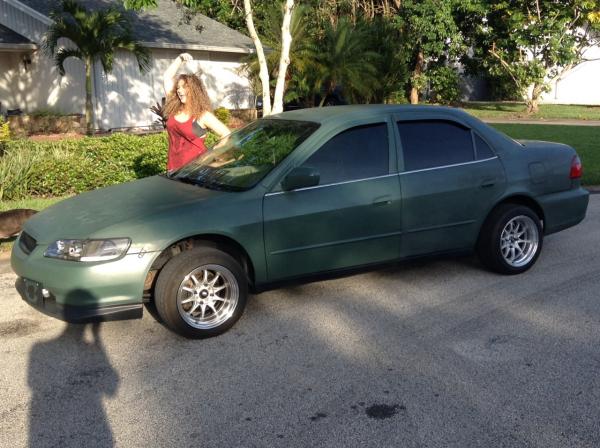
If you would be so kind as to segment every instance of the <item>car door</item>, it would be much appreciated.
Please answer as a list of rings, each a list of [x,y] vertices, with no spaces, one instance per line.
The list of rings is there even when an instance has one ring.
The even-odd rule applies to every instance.
[[[505,189],[505,177],[501,162],[481,136],[464,124],[450,119],[417,119],[407,120],[396,116],[399,148],[400,176],[403,203],[401,257],[471,248],[475,243],[481,223],[490,208]]]
[[[349,127],[340,131],[296,166],[310,167],[319,171],[320,179],[318,186],[282,192],[279,183],[275,189],[264,197],[264,236],[268,275],[271,280],[368,264],[398,258],[400,231],[400,192],[398,176],[395,171],[396,157],[393,139],[393,123],[388,118]]]

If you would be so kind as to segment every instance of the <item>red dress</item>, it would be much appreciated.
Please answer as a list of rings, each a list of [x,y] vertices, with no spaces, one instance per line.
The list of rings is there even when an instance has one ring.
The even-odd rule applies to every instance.
[[[169,141],[167,168],[169,171],[177,169],[188,163],[199,155],[206,151],[205,140],[206,133],[200,136],[193,130],[194,119],[192,118],[184,122],[179,122],[172,116],[168,118],[166,125]]]

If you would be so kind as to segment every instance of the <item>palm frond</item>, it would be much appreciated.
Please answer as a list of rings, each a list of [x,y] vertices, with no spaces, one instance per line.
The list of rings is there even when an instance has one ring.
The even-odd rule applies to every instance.
[[[43,48],[50,55],[55,57],[55,62],[69,56],[63,56],[75,50],[58,50],[60,39],[67,39],[72,42],[79,52],[79,57],[100,60],[104,70],[108,72],[112,71],[116,49],[121,49],[133,52],[137,60],[140,71],[148,71],[150,64],[150,53],[134,39],[128,15],[117,8],[113,6],[103,9],[90,11],[74,0],[62,0],[58,8],[51,13],[53,23],[48,29],[43,42]],[[58,70],[64,72],[64,66],[57,63]]]
[[[66,59],[70,57],[74,57],[83,60],[84,57],[80,50],[75,48],[59,48],[56,52],[54,56],[54,60],[55,64],[58,69],[61,76],[65,75],[64,63]]]
[[[102,66],[105,73],[109,73],[113,71],[112,70],[114,62],[114,52],[105,52],[99,56],[100,61]]]

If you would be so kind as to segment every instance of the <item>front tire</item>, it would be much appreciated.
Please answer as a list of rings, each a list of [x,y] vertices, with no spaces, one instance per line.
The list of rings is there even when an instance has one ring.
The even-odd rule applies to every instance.
[[[199,247],[179,254],[169,261],[161,271],[157,280],[155,292],[155,301],[158,314],[169,328],[186,337],[193,338],[204,338],[219,335],[231,328],[242,315],[247,301],[248,287],[245,275],[239,263],[228,254],[217,249],[208,247]]]
[[[543,236],[543,229],[538,215],[528,207],[515,204],[503,204],[495,209],[487,219],[482,228],[477,247],[477,253],[482,263],[490,269],[501,274],[511,275],[523,273],[534,265],[542,250]]]

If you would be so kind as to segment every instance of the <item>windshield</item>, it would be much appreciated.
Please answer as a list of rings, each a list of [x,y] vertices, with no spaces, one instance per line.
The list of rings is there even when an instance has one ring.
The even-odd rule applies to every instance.
[[[168,174],[169,178],[210,188],[237,191],[246,190],[254,186],[310,135],[319,127],[318,123],[290,120],[268,119],[260,119],[234,132],[216,143],[214,147],[180,169]]]

